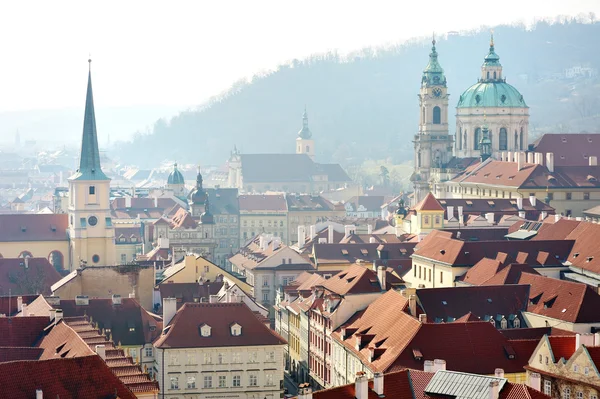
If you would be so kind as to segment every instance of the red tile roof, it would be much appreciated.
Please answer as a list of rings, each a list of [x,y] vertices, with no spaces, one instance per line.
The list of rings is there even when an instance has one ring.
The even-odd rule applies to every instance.
[[[115,393],[120,399],[135,399],[136,397],[110,370],[98,355],[64,359],[64,358],[41,361],[21,361],[4,363],[0,364],[0,386],[2,386],[2,395],[7,398],[34,398],[37,389],[43,390],[43,396],[48,398],[75,399],[83,399],[114,398]]]
[[[589,156],[595,156],[600,158],[600,134],[577,133],[563,134],[553,134],[547,133],[542,136],[533,144],[535,152],[548,153],[554,153],[554,166],[584,166],[589,165]]]
[[[51,329],[38,345],[43,352],[40,357],[40,360],[44,360],[60,358],[69,358],[87,356],[95,354],[76,332],[63,321],[61,321],[51,328]]]
[[[67,241],[68,214],[0,214],[0,242],[40,241]]]
[[[171,228],[176,229],[196,229],[199,224],[195,221],[190,212],[182,208],[180,208],[173,217],[172,220]]]
[[[360,265],[355,264],[324,281],[322,285],[326,290],[339,295],[344,295],[359,294],[375,292],[381,292],[382,289],[377,278],[377,274],[370,268]]]
[[[506,337],[511,340],[535,340],[537,343],[544,335],[555,336],[574,336],[576,333],[572,331],[564,330],[559,329],[551,327],[539,327],[537,328],[525,328],[511,329],[501,330],[502,334]]]
[[[17,296],[12,295],[8,296],[0,296],[0,315],[10,316],[14,315],[18,313],[17,300]],[[35,300],[39,295],[21,295],[24,304],[29,304]]]
[[[284,195],[276,194],[278,195],[241,195],[238,197],[240,210],[241,212],[248,211],[268,211],[287,212],[287,203]]]
[[[284,339],[261,322],[252,311],[243,303],[199,303],[195,304],[187,303],[178,311],[163,333],[153,344],[158,348],[185,348],[208,347],[239,346],[279,345],[287,344]],[[208,324],[211,328],[211,337],[202,337],[199,332],[199,327],[203,324]],[[231,327],[235,322],[241,326],[242,333],[238,336],[232,336]]]
[[[38,360],[43,352],[43,348],[27,347],[0,347],[0,363],[12,361],[25,360]]]
[[[202,302],[202,298],[208,301],[211,295],[215,295],[219,292],[223,285],[223,281],[219,282],[218,281],[203,284],[193,283],[167,283],[159,284],[158,286],[161,298],[177,298],[177,308],[182,307],[184,303],[189,303]]]
[[[413,208],[414,210],[419,211],[445,211],[445,209],[438,201],[432,193],[428,193],[426,197]]]
[[[576,336],[548,336],[547,339],[550,345],[551,350],[554,358],[554,362],[558,362],[562,358],[568,360],[573,355],[576,350]]]
[[[41,337],[45,328],[50,324],[49,318],[44,316],[31,316],[29,317],[4,317],[0,318],[0,347],[29,347],[34,345]]]
[[[590,347],[586,347],[586,349],[589,355],[597,369],[600,367],[600,346]]]
[[[8,295],[10,291],[14,295],[25,295],[42,294],[49,295],[52,293],[51,286],[63,278],[55,268],[46,258],[0,258],[0,295]],[[16,303],[16,297],[13,297]]]
[[[527,311],[560,320],[576,323],[597,323],[600,319],[600,314],[597,309],[600,309],[600,296],[588,286],[584,284],[559,280],[542,276],[538,276],[526,273],[521,275],[519,284],[528,284],[531,286],[529,295],[530,299],[529,305]]]
[[[462,277],[462,282],[474,285],[494,285],[517,284],[522,273],[530,273],[536,275],[540,275],[537,271],[527,264],[515,264],[503,265],[501,261],[497,259],[493,259],[483,258],[465,273]]]

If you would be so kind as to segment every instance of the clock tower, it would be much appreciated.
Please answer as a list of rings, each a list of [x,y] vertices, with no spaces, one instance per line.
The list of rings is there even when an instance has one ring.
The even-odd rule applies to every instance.
[[[91,72],[91,60],[89,60],[90,68],[88,75],[88,80],[79,168],[69,179],[69,204],[68,208],[69,220],[69,227],[68,232],[70,243],[72,270],[81,266],[112,266],[116,264],[116,255],[115,236],[110,213],[110,180],[103,172],[101,168],[92,91]]]
[[[431,52],[429,56],[429,62],[423,72],[419,96],[419,125],[418,132],[414,138],[415,157],[414,162],[415,166],[411,179],[414,189],[414,205],[421,201],[430,191],[434,191],[435,178],[445,167],[452,157],[452,138],[449,134],[448,123],[448,98],[446,79],[443,70],[438,61],[438,55],[436,49],[436,42],[433,38]]]

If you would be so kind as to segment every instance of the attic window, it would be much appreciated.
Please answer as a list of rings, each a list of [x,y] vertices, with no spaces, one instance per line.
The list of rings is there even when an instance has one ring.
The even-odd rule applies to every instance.
[[[412,351],[414,359],[419,361],[422,360],[423,356],[421,351],[417,348],[413,349]]]
[[[490,174],[491,173],[486,173],[485,175],[484,173],[484,178],[487,178]]]
[[[361,251],[362,255],[367,256],[368,254],[368,250],[366,249],[361,249]]]
[[[598,179],[594,176],[590,175],[588,175],[586,179],[591,182],[596,182],[597,180]]]
[[[589,137],[587,139],[589,143],[592,143],[592,139],[593,138]]]
[[[235,323],[231,325],[231,335],[234,336],[240,336],[242,331],[242,329],[240,325],[236,323]]]
[[[200,336],[205,337],[210,337],[211,333],[211,327],[207,324],[205,323],[199,326],[199,330]]]
[[[495,205],[494,201],[487,201],[487,202],[490,207],[494,207]]]
[[[515,176],[510,176],[509,175],[508,180],[513,180]]]
[[[577,258],[579,255],[579,253],[574,253],[573,256],[573,258]]]
[[[552,308],[553,305],[556,299],[556,296],[544,302],[544,309],[547,309]]]
[[[588,263],[592,261],[593,260],[593,256],[589,257],[587,257],[586,259],[586,263],[587,261]]]
[[[355,280],[356,277],[351,277],[347,279],[347,282],[350,283],[354,280]]]
[[[443,300],[442,303],[443,305],[447,305],[447,301]]]
[[[57,227],[55,225],[51,225],[50,228],[52,232],[56,232],[57,231]]]
[[[22,232],[26,232],[27,228],[26,226],[21,226],[21,230]]]
[[[472,206],[473,204],[473,202],[468,200],[466,202],[467,207],[468,206]]]
[[[541,298],[542,294],[538,294],[538,295],[532,298],[530,298],[530,300],[531,304],[535,304],[534,305],[538,303]]]
[[[492,303],[492,299],[490,298],[488,298],[487,301],[488,303]]]
[[[339,276],[339,279],[342,279],[348,274],[346,273],[342,274]]]
[[[439,251],[441,252],[440,253],[443,255],[445,255],[446,251],[443,249]]]
[[[347,256],[348,256],[348,250],[344,249],[341,250],[342,255]]]
[[[561,141],[564,143],[568,142],[567,141],[566,137],[561,137]]]
[[[502,174],[499,175],[498,176],[497,174],[496,179],[500,179],[502,176]]]

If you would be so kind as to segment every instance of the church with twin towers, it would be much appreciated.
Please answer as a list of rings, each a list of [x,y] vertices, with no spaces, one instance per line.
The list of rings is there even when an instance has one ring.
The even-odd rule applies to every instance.
[[[433,41],[428,63],[423,72],[419,97],[419,124],[418,131],[414,138],[414,171],[410,179],[414,190],[413,205],[419,203],[431,191],[437,196],[443,196],[443,183],[453,178],[467,167],[490,158],[499,159],[502,151],[526,151],[528,142],[529,108],[520,92],[506,81],[500,59],[495,50],[493,34],[489,46],[489,50],[483,61],[479,78],[459,96],[456,106],[456,125],[454,134],[450,134],[448,117],[449,107],[449,97],[447,79],[438,57],[435,38]]]

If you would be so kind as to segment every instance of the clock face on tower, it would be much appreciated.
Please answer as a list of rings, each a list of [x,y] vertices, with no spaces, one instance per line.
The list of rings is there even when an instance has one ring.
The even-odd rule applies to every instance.
[[[97,217],[93,216],[91,216],[88,218],[88,222],[90,226],[95,226],[98,222],[98,221]]]
[[[436,97],[440,97],[442,93],[442,90],[439,88],[434,88],[432,92],[432,94]]]

